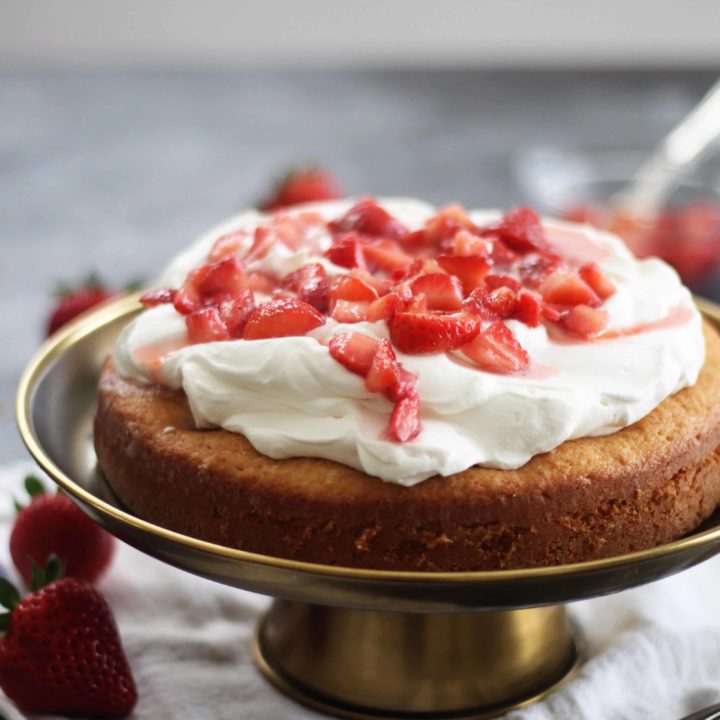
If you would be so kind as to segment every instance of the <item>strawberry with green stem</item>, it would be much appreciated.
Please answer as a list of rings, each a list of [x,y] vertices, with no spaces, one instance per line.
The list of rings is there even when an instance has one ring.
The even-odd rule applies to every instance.
[[[128,715],[137,702],[137,690],[111,610],[102,595],[90,585],[72,578],[62,578],[61,566],[57,557],[51,557],[44,570],[33,563],[31,591],[24,599],[9,581],[0,577],[0,603],[6,610],[0,617],[0,686],[5,693],[22,711],[29,712],[114,718]]]
[[[92,583],[96,582],[108,568],[115,549],[115,539],[88,517],[66,496],[60,493],[48,493],[43,484],[37,477],[30,475],[25,479],[25,488],[32,501],[25,507],[15,502],[18,513],[10,537],[10,553],[16,568],[26,583],[31,581],[33,562],[43,566],[53,554],[59,557],[64,569],[65,575]]]

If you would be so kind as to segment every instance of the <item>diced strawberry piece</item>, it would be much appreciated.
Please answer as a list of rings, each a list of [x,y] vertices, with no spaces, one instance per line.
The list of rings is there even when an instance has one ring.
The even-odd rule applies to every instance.
[[[465,257],[472,256],[480,256],[486,258],[490,258],[493,250],[493,243],[489,240],[474,234],[466,230],[461,230],[454,236],[453,243],[454,255]]]
[[[330,280],[326,275],[324,268],[318,263],[313,263],[304,266],[286,276],[282,282],[283,287],[294,291],[299,299],[315,307],[323,313],[327,310],[329,301],[328,294],[330,286]]]
[[[507,287],[500,287],[491,291],[485,296],[484,301],[485,305],[495,314],[502,319],[510,318],[514,313],[516,309],[518,300],[517,295],[514,291]]]
[[[215,242],[207,258],[212,262],[215,262],[229,256],[236,254],[239,250],[241,246],[248,238],[248,232],[244,230],[238,230],[221,236]]]
[[[470,292],[475,288],[481,286],[492,265],[492,261],[488,258],[480,256],[459,256],[442,254],[436,257],[437,262],[444,271],[459,278],[466,293]]]
[[[593,290],[576,274],[561,268],[552,273],[541,283],[540,292],[546,302],[569,307],[582,304],[593,307],[599,304],[600,300]]]
[[[311,330],[324,324],[325,320],[324,316],[309,304],[298,300],[288,299],[278,299],[262,304],[253,311],[248,320],[243,333],[244,339],[249,340],[277,337],[294,336],[302,336]]]
[[[520,282],[511,276],[499,274],[493,274],[491,275],[487,275],[485,279],[485,285],[488,290],[493,290],[499,287],[508,287],[518,293],[522,287]]]
[[[349,268],[365,268],[366,264],[361,240],[356,233],[348,233],[335,237],[330,247],[325,251],[324,256],[336,265]]]
[[[376,339],[361,333],[353,332],[347,332],[336,336],[331,339],[328,346],[330,355],[352,372],[365,377],[369,371],[379,343]]]
[[[600,269],[595,263],[591,262],[580,267],[578,272],[583,281],[590,287],[601,300],[605,300],[613,295],[616,291],[615,286]]]
[[[217,307],[211,306],[196,310],[186,317],[186,325],[188,333],[188,339],[191,344],[203,343],[226,340],[231,337],[226,326]]]
[[[391,279],[373,275],[369,271],[362,269],[355,269],[352,274],[359,278],[367,285],[371,287],[376,291],[379,296],[384,295],[390,291],[395,283]]]
[[[419,400],[417,393],[410,393],[398,401],[394,406],[389,425],[388,430],[391,439],[397,442],[407,442],[417,437],[421,430]]]
[[[559,266],[561,261],[557,256],[547,253],[530,253],[518,261],[516,268],[524,284],[529,287],[534,289],[539,287],[545,278]]]
[[[513,318],[531,327],[536,327],[540,325],[542,314],[542,304],[540,299],[533,293],[523,289],[517,296],[517,303],[514,311]]]
[[[478,317],[467,315],[450,315],[423,313],[402,312],[395,315],[389,322],[390,335],[393,343],[401,352],[415,354],[442,352],[446,352],[461,346],[472,340],[479,331],[480,321]]]
[[[500,239],[498,237],[493,243],[493,248],[491,257],[494,264],[501,267],[506,267],[511,265],[517,261],[520,256],[517,252],[508,247],[508,245]]]
[[[202,306],[202,297],[198,286],[207,273],[210,265],[206,265],[192,270],[188,275],[183,285],[176,293],[173,303],[177,312],[184,315],[188,315]]]
[[[517,294],[511,288],[501,286],[489,292],[483,288],[476,288],[464,302],[464,306],[467,311],[487,320],[493,320],[510,318],[514,314],[517,304]]]
[[[173,303],[177,294],[177,289],[162,288],[146,291],[140,298],[140,302],[146,307],[154,307],[160,305],[160,304]]]
[[[251,291],[267,295],[271,295],[277,288],[277,283],[270,276],[260,272],[249,272],[247,278],[247,286]]]
[[[454,238],[459,231],[464,230],[472,232],[477,229],[475,225],[470,219],[463,208],[458,205],[451,205],[441,210],[427,221],[424,229],[425,241],[427,245],[433,245],[451,247]]]
[[[260,209],[268,211],[301,203],[313,202],[336,199],[343,196],[342,190],[337,180],[326,171],[314,168],[291,171],[274,189],[271,195],[260,204]]]
[[[366,376],[365,383],[366,388],[372,392],[383,392],[392,387],[398,386],[400,382],[400,367],[393,350],[388,340],[382,339],[379,343],[370,367]]]
[[[508,246],[514,250],[522,252],[527,252],[538,249],[544,248],[546,244],[544,231],[537,213],[529,208],[521,207],[509,211],[504,215],[497,229],[499,235]]]
[[[244,257],[246,263],[261,259],[268,253],[275,240],[275,237],[267,226],[261,226],[256,228],[253,243]]]
[[[494,321],[486,327],[469,343],[462,347],[461,351],[484,371],[505,374],[520,372],[530,367],[530,357],[515,338],[512,333],[502,321]]]
[[[251,314],[255,308],[254,298],[251,291],[245,289],[239,297],[220,303],[217,307],[221,318],[231,338],[242,338],[245,326]]]
[[[428,304],[426,296],[423,294],[419,294],[414,297],[407,303],[404,311],[410,313],[426,313],[428,310]]]
[[[414,375],[406,370],[400,364],[400,375],[398,383],[387,388],[385,394],[391,401],[395,402],[408,395],[416,393],[416,389],[418,378]]]
[[[367,320],[370,322],[376,322],[380,320],[389,321],[395,313],[402,311],[405,307],[406,301],[401,298],[400,294],[393,292],[385,295],[370,303],[367,312]]]
[[[209,265],[207,271],[199,281],[197,287],[202,297],[212,302],[239,296],[247,286],[247,278],[243,267],[239,259],[233,255],[218,261]]]
[[[399,241],[403,248],[415,252],[425,248],[432,244],[432,241],[428,239],[423,229],[418,230],[406,233]]]
[[[423,294],[427,299],[427,307],[431,310],[442,310],[451,311],[459,309],[462,305],[463,299],[462,287],[457,278],[445,273],[424,273],[411,282],[412,292],[416,295]]]
[[[558,322],[569,313],[569,309],[566,307],[552,305],[547,303],[542,303],[542,316],[549,321],[554,322]]]
[[[369,304],[367,301],[350,301],[341,299],[334,302],[333,308],[331,313],[332,317],[336,322],[343,323],[354,323],[363,321],[367,319]]]
[[[583,305],[575,305],[562,320],[563,326],[571,332],[584,338],[591,338],[596,337],[602,333],[607,327],[609,320],[609,315],[606,310],[597,309]]]
[[[329,229],[334,233],[349,232],[356,232],[366,235],[391,239],[400,239],[406,234],[407,230],[402,224],[381,207],[377,203],[373,198],[366,197],[357,201],[355,205],[349,209],[345,215],[339,219],[328,224]]]
[[[372,302],[378,298],[378,294],[376,290],[355,274],[340,275],[332,282],[328,293],[330,301],[341,300],[339,299],[358,302]]]
[[[397,270],[403,270],[412,264],[413,258],[403,251],[399,243],[393,240],[380,239],[370,244],[363,245],[362,250],[364,258],[371,268],[386,272],[391,273]]]

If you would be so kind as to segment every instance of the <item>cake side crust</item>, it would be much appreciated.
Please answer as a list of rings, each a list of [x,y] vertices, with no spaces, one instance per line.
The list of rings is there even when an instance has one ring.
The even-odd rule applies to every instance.
[[[447,478],[435,477],[409,488],[381,481],[333,461],[309,458],[273,460],[257,452],[243,436],[222,430],[196,430],[184,394],[121,379],[109,360],[102,370],[95,424],[95,445],[100,465],[116,494],[134,513],[163,527],[219,544],[265,554],[327,564],[384,569],[445,571],[528,567],[577,562],[639,550],[676,539],[701,523],[720,502],[720,346],[716,331],[705,324],[707,357],[697,383],[667,399],[641,421],[610,436],[572,440],[514,470],[470,469]]]

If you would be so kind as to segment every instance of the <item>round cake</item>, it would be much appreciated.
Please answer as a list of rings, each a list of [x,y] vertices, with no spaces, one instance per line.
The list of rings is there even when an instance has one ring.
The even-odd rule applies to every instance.
[[[439,211],[414,201],[376,201],[368,198],[287,209],[268,215],[246,212],[206,234],[171,264],[158,288],[144,295],[145,310],[123,332],[102,371],[94,435],[98,461],[115,493],[132,512],[163,527],[230,547],[309,562],[376,569],[458,571],[545,566],[607,557],[666,543],[697,527],[720,503],[720,408],[720,337],[698,314],[674,272],[660,260],[635,260],[617,238],[585,227],[540,218],[524,207],[507,213],[469,212],[455,206]]]

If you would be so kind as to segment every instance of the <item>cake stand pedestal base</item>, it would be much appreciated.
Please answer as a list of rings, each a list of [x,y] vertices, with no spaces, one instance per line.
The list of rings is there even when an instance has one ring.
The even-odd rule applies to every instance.
[[[563,606],[501,611],[447,613],[411,613],[358,610],[277,599],[259,624],[254,641],[254,657],[261,671],[277,688],[295,700],[325,713],[346,718],[490,718],[539,699],[567,679],[579,665],[579,651]]]

